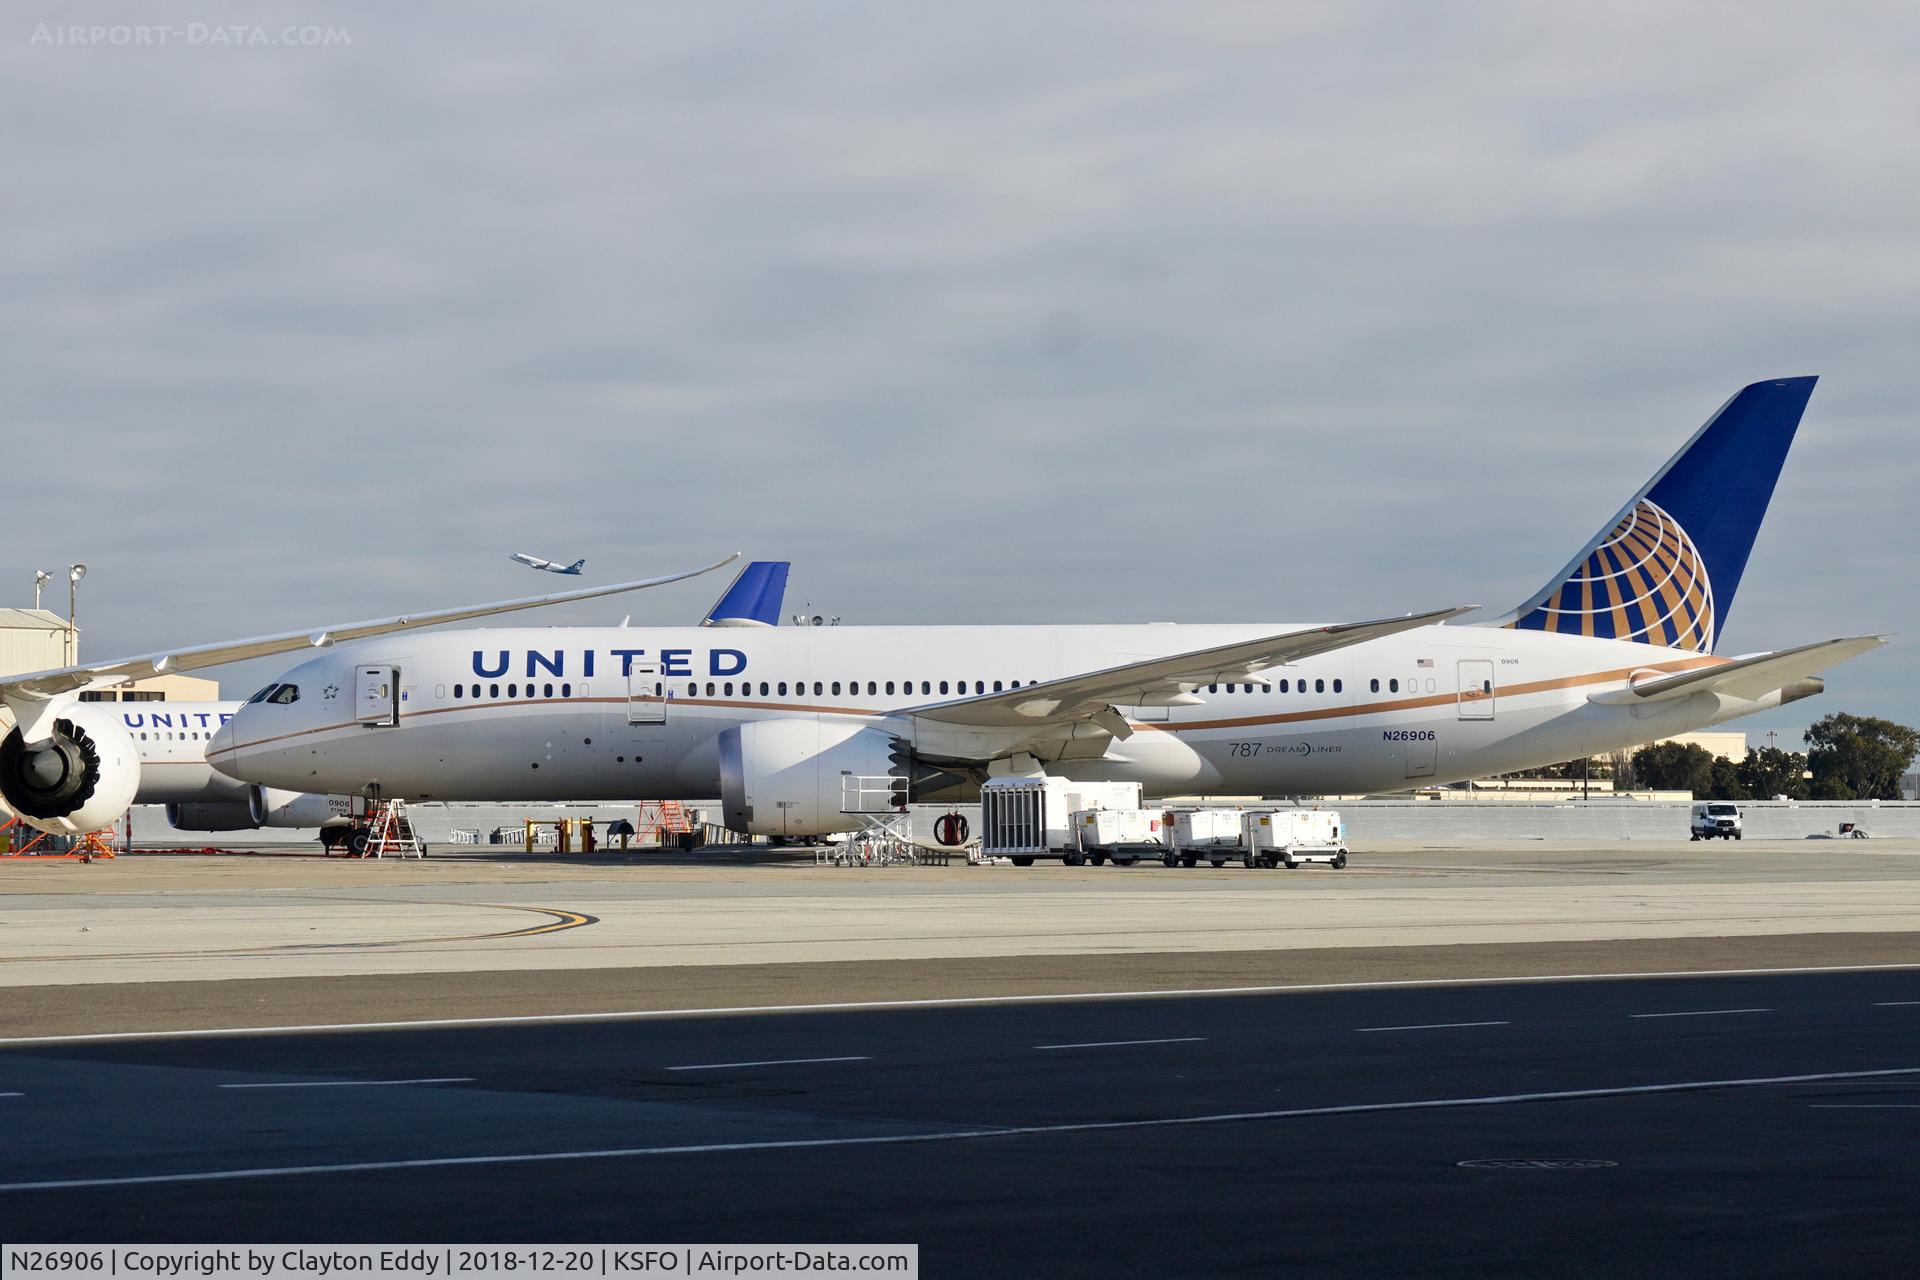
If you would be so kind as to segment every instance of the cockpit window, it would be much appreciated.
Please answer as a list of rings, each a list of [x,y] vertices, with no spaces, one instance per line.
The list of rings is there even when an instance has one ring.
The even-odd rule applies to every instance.
[[[266,701],[276,692],[284,686],[276,683],[265,687],[248,699],[247,705],[259,704]]]
[[[270,695],[267,700],[272,703],[284,705],[296,702],[300,698],[298,685],[284,684],[277,687]]]

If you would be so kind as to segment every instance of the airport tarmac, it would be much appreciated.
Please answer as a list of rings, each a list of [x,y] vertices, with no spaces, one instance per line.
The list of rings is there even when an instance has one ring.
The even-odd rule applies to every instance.
[[[1910,1275],[1920,1091],[1920,971],[1556,983],[409,1030],[51,1045],[0,1053],[1,1235],[10,1240],[644,1241],[653,1240],[917,1242],[926,1275],[1487,1274]]]
[[[700,1007],[829,999],[850,977],[823,984],[817,966],[838,963],[869,999],[888,994],[884,974],[991,974],[994,995],[1086,989],[1125,973],[1154,987],[1258,985],[1349,969],[1342,952],[1385,957],[1359,966],[1384,978],[1419,977],[1455,948],[1512,948],[1525,968],[1567,974],[1554,955],[1590,956],[1611,973],[1610,950],[1644,960],[1737,947],[1742,963],[1868,962],[1920,932],[1920,841],[1807,842],[1593,847],[1542,845],[1365,851],[1345,871],[1034,866],[818,867],[807,853],[747,864],[739,853],[524,857],[477,854],[372,862],[307,858],[138,856],[95,865],[8,866],[0,874],[1,1035],[108,1029],[89,1011],[125,1001],[158,1018],[166,1007],[157,990],[114,996],[117,987],[207,988],[197,1007],[239,999],[222,990],[241,977],[264,1026],[340,1015],[339,1001],[309,1009],[319,992],[365,990],[403,1016],[424,1000],[475,1016],[562,1004],[582,1009],[628,1008],[647,996]],[[901,978],[905,995],[968,995],[967,984]],[[1466,976],[1456,962],[1436,972]]]
[[[530,858],[482,850],[418,862],[172,856],[0,869],[0,1236],[12,1240],[762,1240],[919,1242],[927,1275],[994,1266],[1009,1274],[1484,1273],[1488,1265],[1555,1273],[1905,1273],[1919,1176],[1910,1165],[1920,1103],[1920,841],[1371,849],[1346,870],[816,866],[804,852],[759,861],[735,851]]]

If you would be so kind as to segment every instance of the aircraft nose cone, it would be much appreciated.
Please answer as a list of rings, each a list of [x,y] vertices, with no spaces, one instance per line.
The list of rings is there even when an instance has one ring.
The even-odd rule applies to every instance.
[[[234,726],[238,716],[234,720],[230,720],[219,728],[209,740],[207,751],[208,763],[217,770],[229,772],[229,768],[236,760]]]

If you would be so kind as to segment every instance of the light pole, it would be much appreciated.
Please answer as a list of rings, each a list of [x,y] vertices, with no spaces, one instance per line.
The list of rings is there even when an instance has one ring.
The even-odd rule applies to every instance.
[[[76,563],[69,566],[68,574],[69,582],[69,617],[68,638],[69,648],[68,665],[77,665],[77,584],[86,575],[87,567],[84,563]]]
[[[35,570],[34,587],[35,592],[34,603],[34,608],[37,612],[42,606],[42,594],[44,586],[51,581],[53,576],[50,572],[43,570]]]

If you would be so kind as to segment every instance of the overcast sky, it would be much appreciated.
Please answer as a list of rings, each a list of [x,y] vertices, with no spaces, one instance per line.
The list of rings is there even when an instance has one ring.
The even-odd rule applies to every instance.
[[[0,603],[30,604],[32,570],[88,562],[80,609],[90,658],[520,594],[556,584],[507,562],[511,550],[589,561],[590,581],[652,575],[735,551],[796,562],[790,599],[857,622],[1346,620],[1473,601],[1504,609],[1536,589],[1740,384],[1775,375],[1823,375],[1723,635],[1723,653],[1915,625],[1916,374],[1920,361],[1920,13],[1911,5],[970,4],[370,5],[45,2],[11,6],[0,37],[7,193],[0,203],[0,391],[11,516]],[[1834,708],[1920,723],[1910,640],[1835,671],[1827,696],[1739,726],[1791,735]],[[722,585],[710,579],[553,616],[553,621],[692,621]],[[213,38],[218,23],[335,28],[347,42],[271,48]],[[72,43],[68,25],[167,26],[166,44]],[[227,677],[239,695],[271,674],[255,665]]]

